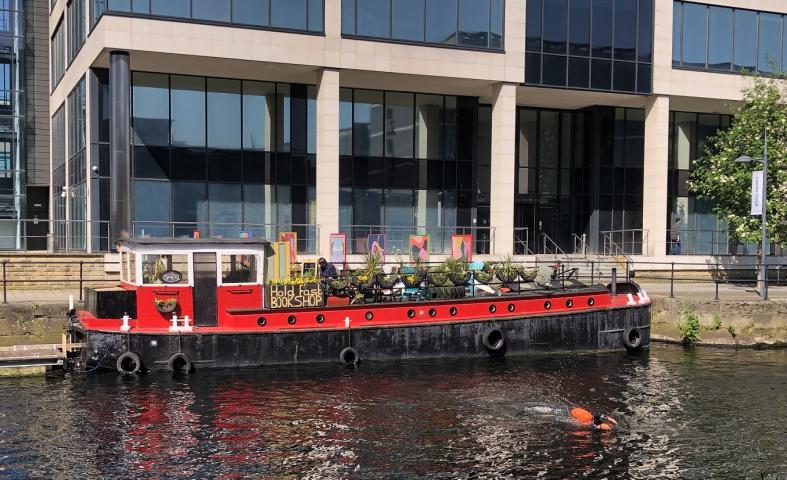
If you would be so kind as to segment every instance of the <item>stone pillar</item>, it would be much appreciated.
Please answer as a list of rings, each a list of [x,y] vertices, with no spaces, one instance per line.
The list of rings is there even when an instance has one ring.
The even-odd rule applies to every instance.
[[[114,51],[110,53],[110,66],[109,70],[110,84],[110,237],[112,241],[122,238],[127,238],[131,235],[130,174],[130,59],[128,52]]]
[[[492,114],[491,179],[490,210],[491,224],[494,230],[493,254],[500,256],[513,252],[515,177],[516,101],[516,83],[500,83],[494,87]]]
[[[317,84],[316,125],[316,223],[319,227],[318,250],[319,254],[327,258],[330,252],[329,237],[331,233],[337,233],[339,228],[339,107],[340,103],[339,88],[339,70],[326,68],[320,72]]]
[[[644,152],[643,224],[643,229],[648,230],[648,239],[647,250],[643,254],[651,256],[662,256],[666,254],[668,207],[669,139],[669,109],[670,100],[668,96],[656,95],[649,98],[646,106]]]

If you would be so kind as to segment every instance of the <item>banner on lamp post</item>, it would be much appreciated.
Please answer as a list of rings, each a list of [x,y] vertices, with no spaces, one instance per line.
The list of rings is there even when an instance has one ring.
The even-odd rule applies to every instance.
[[[762,215],[763,207],[762,203],[763,183],[763,171],[754,171],[752,174],[752,192],[751,211],[751,215]]]

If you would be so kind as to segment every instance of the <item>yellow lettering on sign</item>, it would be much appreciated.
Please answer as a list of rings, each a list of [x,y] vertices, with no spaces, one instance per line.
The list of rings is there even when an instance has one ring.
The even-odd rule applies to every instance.
[[[312,307],[322,306],[323,302],[322,293],[319,285],[306,285],[302,286],[294,285],[273,285],[268,287],[268,292],[269,300],[268,304],[270,309],[278,309]]]

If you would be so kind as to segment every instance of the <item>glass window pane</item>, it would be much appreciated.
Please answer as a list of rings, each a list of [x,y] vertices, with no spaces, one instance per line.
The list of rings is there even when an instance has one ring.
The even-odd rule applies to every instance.
[[[134,183],[134,221],[168,222],[170,213],[170,183],[159,181],[144,181],[136,180]]]
[[[443,97],[439,95],[419,95],[416,95],[416,127],[415,138],[416,158],[429,159],[437,159],[441,158],[442,133]]]
[[[385,155],[390,157],[413,158],[414,102],[414,98],[413,94],[387,92],[385,96]]]
[[[324,30],[323,21],[324,16],[323,9],[323,0],[308,0],[308,30],[321,32]]]
[[[169,145],[169,77],[164,74],[140,73],[136,72],[133,74],[132,103],[133,114],[132,125],[134,133],[134,143],[138,145]]]
[[[185,18],[189,18],[191,14],[190,4],[190,0],[151,0],[151,14],[156,15],[168,16]]]
[[[271,0],[271,26],[282,28],[306,30],[307,26],[307,13],[306,0]]]
[[[759,13],[758,70],[762,72],[769,72],[780,71],[781,47],[782,16],[768,13]]]
[[[639,4],[638,17],[639,22],[638,27],[638,52],[637,56],[639,61],[652,62],[653,21],[653,0],[640,0]]]
[[[489,9],[489,0],[459,0],[459,19],[458,23],[459,31],[458,33],[460,45],[483,47],[488,47]]]
[[[130,5],[130,0],[107,0],[107,10],[118,11],[122,11],[126,12],[130,11],[131,6]]]
[[[355,6],[356,0],[342,0],[341,4],[342,8],[341,28],[342,34],[349,34],[351,35],[356,33],[355,25],[356,13]]]
[[[489,43],[489,48],[503,48],[503,33],[504,11],[503,0],[491,0],[490,5],[490,20]]]
[[[557,167],[558,157],[558,124],[559,114],[555,111],[542,111],[540,115],[538,155],[539,167]]]
[[[613,74],[614,84],[613,89],[619,91],[630,91],[632,92],[636,90],[636,84],[635,80],[636,74],[636,64],[629,62],[622,62],[616,61],[614,64],[614,70]]]
[[[567,0],[544,0],[543,9],[544,9],[543,22],[543,48],[546,53],[566,53],[567,31]],[[544,71],[546,74],[546,67]]]
[[[424,0],[392,0],[392,37],[396,39],[415,41],[424,41]]]
[[[315,86],[307,86],[307,93],[307,154],[316,154],[316,143],[317,121],[317,116],[316,112],[317,102],[316,96],[317,94]]]
[[[603,60],[591,59],[591,88],[601,90],[611,90],[611,61]]]
[[[456,0],[428,0],[426,3],[426,42],[437,43],[456,44],[457,13],[457,4]]]
[[[212,227],[213,236],[229,236],[237,238],[242,227],[242,216],[241,189],[238,184],[209,182],[208,184],[209,204],[209,221],[213,224]]]
[[[589,76],[590,72],[589,59],[583,58],[576,58],[570,57],[568,65],[568,86],[578,88],[589,88]]]
[[[592,56],[606,58],[610,58],[612,49],[612,31],[613,29],[612,0],[594,0],[592,7]]]
[[[541,9],[541,0],[527,0],[526,11],[526,47],[527,51],[541,51],[542,32],[541,25],[542,20]]]
[[[734,67],[735,71],[745,68],[749,70],[754,70],[756,66],[757,16],[755,12],[744,10],[735,10],[734,15],[735,30],[734,31]]]
[[[243,190],[244,222],[248,224],[258,225],[262,225],[266,224],[266,219],[272,218],[273,214],[271,210],[273,203],[273,189],[271,185],[253,184],[245,184]]]
[[[222,275],[222,283],[256,283],[257,279],[256,255],[221,255]]]
[[[389,0],[357,0],[356,10],[357,12],[357,33],[364,36],[386,38],[390,37]]]
[[[133,12],[137,13],[141,13],[150,14],[150,0],[132,0],[132,4],[131,7]]]
[[[354,117],[353,135],[354,155],[359,156],[382,156],[383,134],[383,93],[378,91],[355,90]]]
[[[536,54],[526,53],[525,76],[525,82],[528,84],[541,84],[541,54]]]
[[[387,226],[413,226],[414,221],[413,208],[413,194],[412,190],[386,190],[384,198],[384,224]],[[389,237],[396,236],[398,231],[399,239],[393,238],[387,238],[389,244],[394,244],[404,245],[404,239],[401,230],[394,230],[388,234]],[[405,250],[401,247],[400,250]]]
[[[231,0],[192,0],[192,17],[198,19],[227,22],[231,21]]]
[[[241,110],[240,81],[210,78],[207,80],[208,124],[208,146],[214,148],[237,149],[241,148]]]
[[[236,23],[265,26],[269,24],[269,0],[233,0],[232,21]]]
[[[711,6],[709,10],[709,32],[708,55],[708,68],[723,70],[730,70],[732,65],[732,30],[733,26],[732,21],[732,9],[720,7]]]
[[[275,85],[271,83],[243,81],[243,148],[272,151],[273,139],[273,117],[275,109]]]
[[[291,109],[290,84],[277,84],[275,119],[276,119],[276,130],[275,128],[276,141],[275,145],[278,152],[289,152],[291,143]]]
[[[683,48],[682,65],[687,66],[704,68],[706,65],[706,56],[707,22],[706,17],[708,9],[706,5],[692,4],[686,3],[684,7],[683,42]]]
[[[352,127],[353,123],[352,118],[352,89],[340,89],[340,96],[340,155],[352,155]]]
[[[574,55],[589,56],[590,52],[590,0],[573,0],[570,5],[569,20],[570,29],[569,36],[569,54]]]
[[[172,145],[179,146],[205,146],[205,77],[180,76],[174,75],[171,78],[172,85],[171,98],[172,110],[171,133]]]
[[[681,59],[682,37],[682,12],[683,4],[678,1],[673,1],[673,33],[672,37],[673,41],[672,56],[673,65],[680,65]]]
[[[625,1],[623,2],[617,1],[614,6],[614,58],[622,60],[635,60],[636,56],[637,26],[637,3],[632,1]]]
[[[638,74],[637,75],[637,91],[640,93],[651,93],[652,88],[651,84],[652,70],[650,64],[643,64],[641,63],[637,65]]]
[[[562,86],[566,86],[566,63],[567,57],[563,56],[545,55],[543,57],[543,64],[542,83],[545,85]]]
[[[172,182],[172,218],[173,222],[205,222],[207,219],[207,204],[205,183],[201,182]]]

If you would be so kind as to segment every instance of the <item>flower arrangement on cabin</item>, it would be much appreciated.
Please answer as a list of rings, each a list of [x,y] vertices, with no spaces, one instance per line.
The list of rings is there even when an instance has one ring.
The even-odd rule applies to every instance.
[[[479,282],[485,285],[491,283],[494,278],[494,266],[488,262],[484,262],[483,266],[481,269],[473,271],[473,278]]]
[[[382,260],[378,253],[372,252],[364,254],[364,267],[351,273],[351,282],[356,288],[365,290],[372,289],[375,285],[379,273],[382,273]]]
[[[495,276],[503,283],[513,283],[519,275],[520,269],[516,263],[512,255],[508,254],[497,263],[495,267]]]
[[[155,298],[154,303],[158,311],[162,313],[170,313],[174,311],[177,307],[178,303],[176,298],[169,298],[163,299]]]
[[[290,276],[290,277],[279,279],[272,279],[267,281],[265,285],[274,286],[302,286],[310,284],[316,284],[318,281],[316,277],[312,276]]]

